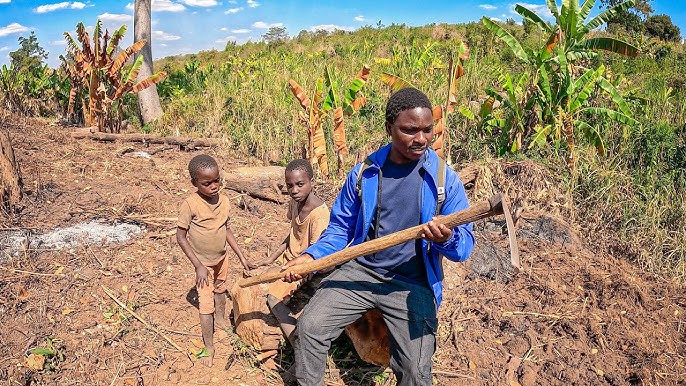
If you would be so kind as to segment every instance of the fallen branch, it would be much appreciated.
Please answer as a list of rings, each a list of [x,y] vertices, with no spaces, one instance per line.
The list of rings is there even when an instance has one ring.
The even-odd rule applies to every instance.
[[[198,147],[212,147],[220,145],[219,140],[203,138],[173,137],[164,137],[145,134],[119,134],[95,132],[91,132],[90,129],[82,129],[71,132],[71,136],[76,139],[85,139],[83,138],[107,142],[121,141],[119,142],[135,142],[155,144],[174,145],[186,149],[192,149]]]
[[[155,333],[160,336],[170,344],[178,351],[185,355],[193,363],[189,352],[184,350],[173,341],[172,339],[165,335],[158,329],[152,326],[140,316],[138,314],[131,310],[114,295],[110,289],[103,285],[101,285],[104,292],[122,308],[125,310],[138,320],[147,328]]]
[[[0,265],[0,269],[10,272],[15,273],[19,273],[28,275],[41,276],[64,276],[64,274],[58,273],[41,273],[22,270],[10,268],[2,267]]]

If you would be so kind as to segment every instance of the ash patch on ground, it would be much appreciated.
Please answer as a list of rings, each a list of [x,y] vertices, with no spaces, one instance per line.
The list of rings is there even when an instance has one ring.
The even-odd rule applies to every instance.
[[[144,230],[141,226],[131,223],[120,222],[108,223],[95,220],[74,225],[69,227],[59,228],[43,233],[37,233],[27,230],[0,231],[0,246],[2,250],[0,257],[0,262],[7,261],[10,257],[15,256],[26,250],[57,250],[74,248],[80,245],[107,244],[118,244],[126,241]]]

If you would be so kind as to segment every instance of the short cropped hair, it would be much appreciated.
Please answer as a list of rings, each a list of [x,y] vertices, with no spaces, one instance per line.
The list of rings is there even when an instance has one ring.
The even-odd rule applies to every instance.
[[[309,161],[305,159],[296,159],[287,164],[285,171],[285,174],[295,170],[300,170],[306,172],[308,176],[311,180],[314,178],[314,174],[313,169]]]
[[[196,156],[192,158],[188,165],[188,170],[192,181],[196,181],[198,176],[198,171],[205,169],[218,168],[218,164],[214,158],[206,154],[202,154]]]
[[[403,88],[391,95],[387,103],[386,110],[386,122],[389,124],[393,124],[401,111],[417,108],[418,107],[432,109],[431,103],[426,95],[417,89],[413,88]]]

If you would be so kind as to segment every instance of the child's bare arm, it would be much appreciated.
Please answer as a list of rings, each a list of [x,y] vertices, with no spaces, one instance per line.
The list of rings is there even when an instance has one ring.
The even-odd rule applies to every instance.
[[[288,234],[285,239],[283,241],[272,253],[267,259],[263,260],[258,263],[260,265],[268,265],[274,262],[278,257],[284,253],[287,247],[289,238]]]
[[[196,286],[201,287],[209,285],[208,278],[209,273],[207,269],[199,260],[193,251],[187,238],[187,230],[179,227],[177,227],[176,238],[179,245],[184,253],[188,258],[195,268],[196,276]]]
[[[229,245],[234,252],[238,257],[241,263],[246,270],[250,269],[249,265],[244,257],[242,252],[237,243],[231,229],[227,222],[226,228],[227,226],[227,233],[226,240]]]

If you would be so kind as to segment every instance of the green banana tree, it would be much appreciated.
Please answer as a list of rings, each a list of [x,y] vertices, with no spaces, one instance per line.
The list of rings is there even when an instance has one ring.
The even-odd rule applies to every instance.
[[[490,131],[496,123],[503,123],[500,149],[511,152],[525,151],[533,143],[543,147],[548,141],[559,147],[563,143],[567,144],[567,161],[570,168],[574,169],[575,149],[574,134],[575,128],[580,130],[602,155],[605,148],[598,130],[584,119],[590,115],[600,116],[626,124],[636,124],[626,103],[616,88],[604,76],[604,67],[587,69],[579,64],[581,59],[589,59],[597,55],[595,51],[600,49],[628,56],[636,56],[640,51],[630,44],[611,37],[588,37],[589,32],[606,22],[612,15],[633,5],[633,0],[626,1],[607,10],[586,22],[596,0],[587,0],[580,4],[578,0],[563,0],[560,9],[554,0],[547,0],[548,7],[557,22],[553,25],[525,7],[518,4],[514,9],[524,18],[538,27],[549,36],[545,46],[537,50],[525,47],[513,36],[498,24],[484,17],[481,22],[508,46],[518,58],[531,67],[532,74],[528,85],[523,85],[520,77],[515,85],[509,77],[499,77],[499,84],[503,91],[492,90],[482,108],[481,115]],[[599,97],[603,93],[617,106],[618,110],[600,107],[591,107],[591,97]],[[506,110],[504,121],[495,120],[493,104],[497,99]]]
[[[544,100],[551,103],[546,104],[542,116],[543,124],[535,127],[536,133],[533,137],[531,142],[544,147],[549,138],[556,146],[560,146],[562,138],[567,144],[568,151],[567,160],[570,169],[575,170],[575,142],[574,137],[575,129],[579,129],[590,143],[594,145],[599,154],[605,155],[605,146],[597,126],[594,126],[588,118],[596,117],[613,120],[625,125],[638,125],[637,121],[633,119],[628,105],[615,86],[604,77],[605,67],[602,65],[595,69],[587,69],[582,75],[575,79],[569,65],[566,62],[566,55],[560,47],[557,51],[559,64],[558,73],[552,83],[545,67],[541,69],[541,81],[538,85],[539,89],[539,100]],[[589,106],[589,101],[595,92],[598,97],[602,95],[610,99],[617,108],[616,110],[606,107]],[[625,137],[627,132],[625,128]]]

